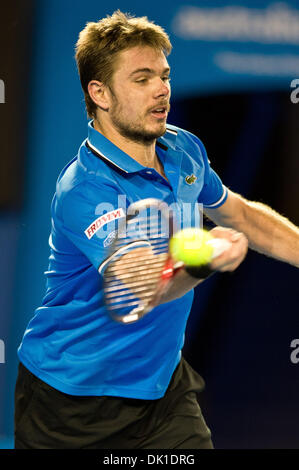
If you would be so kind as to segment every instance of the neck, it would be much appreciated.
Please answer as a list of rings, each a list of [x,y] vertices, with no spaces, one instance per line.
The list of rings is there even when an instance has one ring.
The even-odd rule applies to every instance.
[[[115,145],[134,159],[143,166],[155,168],[157,165],[157,158],[155,149],[156,143],[156,139],[148,143],[134,141],[123,136],[113,126],[108,123],[101,123],[96,119],[94,119],[93,124],[94,128],[108,139]]]

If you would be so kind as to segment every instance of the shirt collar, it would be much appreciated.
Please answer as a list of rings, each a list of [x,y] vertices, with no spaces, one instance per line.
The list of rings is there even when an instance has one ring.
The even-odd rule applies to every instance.
[[[159,143],[167,147],[171,147],[174,151],[176,148],[177,129],[175,126],[168,124],[166,126],[166,131],[164,135],[158,139],[157,138],[157,143],[159,146]]]
[[[88,122],[88,137],[86,143],[87,145],[96,155],[112,164],[126,173],[136,172],[144,169],[144,166],[139,163],[123,151],[93,127],[93,121]],[[175,143],[177,134],[176,127],[167,124],[167,129],[165,134],[157,140],[157,145],[160,146],[166,150],[170,147],[175,150]]]

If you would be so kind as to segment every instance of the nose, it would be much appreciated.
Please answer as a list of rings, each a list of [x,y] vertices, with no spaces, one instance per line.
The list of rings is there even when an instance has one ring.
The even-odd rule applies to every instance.
[[[169,81],[166,82],[160,78],[158,78],[157,81],[157,86],[155,96],[156,97],[164,96],[165,97],[169,95],[170,93],[170,86]]]

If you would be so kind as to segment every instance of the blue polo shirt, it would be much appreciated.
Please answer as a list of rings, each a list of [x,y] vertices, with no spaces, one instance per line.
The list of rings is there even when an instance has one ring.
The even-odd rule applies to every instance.
[[[226,200],[227,190],[210,166],[204,146],[197,136],[169,124],[165,135],[157,140],[156,150],[164,167],[166,180],[152,168],[144,167],[94,129],[91,121],[88,126],[88,137],[82,144],[76,157],[64,168],[59,177],[51,208],[52,226],[49,242],[50,249],[49,266],[46,272],[46,292],[42,302],[29,323],[18,351],[20,361],[34,374],[54,388],[71,395],[108,395],[144,399],[157,399],[164,395],[174,370],[179,362],[184,341],[184,334],[193,299],[193,290],[178,299],[159,306],[136,323],[124,325],[113,321],[107,312],[103,300],[101,267],[107,257],[117,222],[121,218],[130,203],[146,198],[157,198],[184,210],[188,214],[181,224],[193,223],[198,213],[198,203],[210,208],[220,206]]]

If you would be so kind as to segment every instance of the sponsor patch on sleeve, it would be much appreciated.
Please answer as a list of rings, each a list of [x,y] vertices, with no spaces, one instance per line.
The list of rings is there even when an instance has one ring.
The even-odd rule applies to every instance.
[[[91,239],[95,234],[99,230],[105,225],[112,221],[113,221],[125,216],[124,210],[122,208],[118,208],[118,209],[108,212],[97,218],[84,232],[88,239]]]

